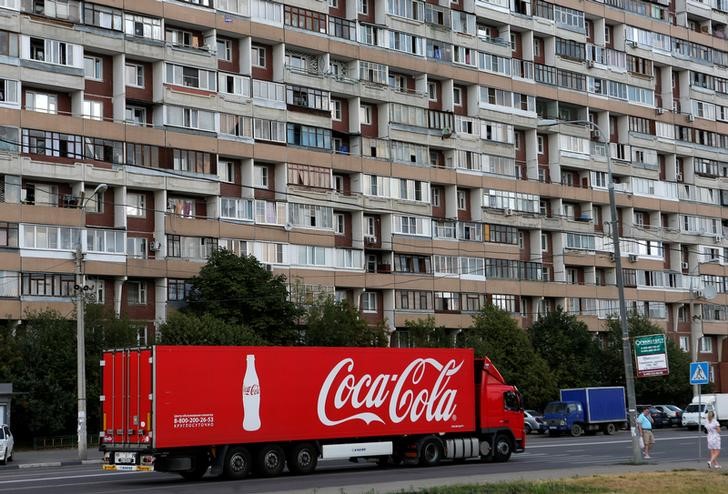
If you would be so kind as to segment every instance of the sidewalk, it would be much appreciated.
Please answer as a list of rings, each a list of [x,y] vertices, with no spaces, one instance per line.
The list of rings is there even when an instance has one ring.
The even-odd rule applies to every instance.
[[[0,472],[8,469],[50,467],[54,467],[70,465],[91,464],[101,464],[103,454],[96,448],[89,447],[87,451],[87,460],[80,460],[78,456],[78,450],[74,448],[44,449],[40,450],[14,450],[12,460],[4,466],[0,466]]]

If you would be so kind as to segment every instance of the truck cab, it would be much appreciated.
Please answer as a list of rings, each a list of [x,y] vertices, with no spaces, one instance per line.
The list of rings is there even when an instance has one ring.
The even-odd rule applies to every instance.
[[[555,401],[547,404],[544,413],[544,420],[547,425],[549,434],[553,436],[558,435],[563,432],[569,432],[573,434],[572,429],[580,429],[585,420],[583,405],[579,402],[573,401]]]

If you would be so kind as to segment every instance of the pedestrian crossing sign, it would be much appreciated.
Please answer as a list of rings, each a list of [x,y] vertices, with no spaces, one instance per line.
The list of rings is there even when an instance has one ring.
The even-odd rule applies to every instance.
[[[708,384],[709,380],[709,373],[708,362],[690,362],[690,385],[699,385]]]

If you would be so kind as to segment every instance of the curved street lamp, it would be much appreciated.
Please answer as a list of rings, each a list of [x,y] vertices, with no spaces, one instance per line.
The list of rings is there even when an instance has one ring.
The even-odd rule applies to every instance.
[[[549,127],[564,124],[584,125],[589,127],[592,131],[596,132],[599,139],[606,147],[608,174],[608,190],[611,221],[611,230],[614,252],[616,276],[616,282],[618,290],[619,306],[619,318],[622,337],[622,344],[630,428],[632,441],[632,463],[641,465],[642,459],[639,444],[639,439],[636,433],[636,402],[631,343],[628,326],[621,258],[621,253],[612,165],[612,160],[609,148],[609,141],[607,136],[596,123],[589,120],[570,120],[566,121],[554,120],[539,120],[538,127]]]

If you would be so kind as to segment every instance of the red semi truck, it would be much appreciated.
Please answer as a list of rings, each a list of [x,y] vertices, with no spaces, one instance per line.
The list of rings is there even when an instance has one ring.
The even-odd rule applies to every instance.
[[[524,419],[520,392],[506,382],[489,359],[476,359],[471,349],[282,347],[156,346],[149,348],[106,351],[103,356],[102,428],[99,447],[104,453],[103,470],[175,471],[187,479],[199,479],[211,468],[212,474],[238,480],[253,472],[264,476],[280,474],[286,466],[294,474],[312,473],[319,459],[341,458],[375,460],[383,464],[414,463],[427,466],[439,464],[442,459],[476,458],[506,462],[513,452],[522,452],[525,446]]]

